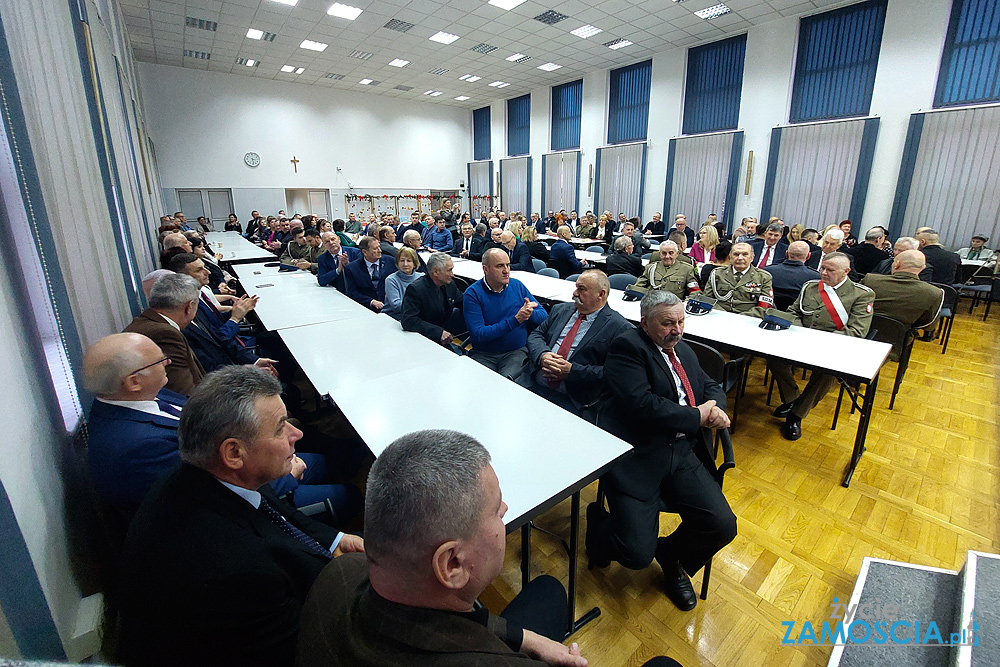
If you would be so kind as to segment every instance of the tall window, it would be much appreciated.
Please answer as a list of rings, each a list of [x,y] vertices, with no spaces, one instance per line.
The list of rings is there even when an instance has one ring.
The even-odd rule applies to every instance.
[[[978,103],[1000,100],[1000,19],[1000,4],[994,0],[954,0],[939,76],[934,105],[939,107]]]
[[[652,60],[610,71],[609,104],[608,143],[613,144],[646,140],[647,132]]]
[[[491,142],[490,138],[491,126],[491,120],[490,107],[488,106],[473,110],[474,159],[475,160],[489,160],[491,157]]]
[[[791,106],[790,123],[818,120],[864,116],[869,114],[883,31],[887,0],[870,0],[840,9],[801,19]]]
[[[690,49],[688,55],[683,127],[684,135],[733,129],[738,126],[745,56],[746,34]]]
[[[530,151],[530,94],[507,100],[507,126],[508,156],[527,155]]]
[[[552,87],[551,128],[551,150],[558,151],[580,148],[583,79]]]

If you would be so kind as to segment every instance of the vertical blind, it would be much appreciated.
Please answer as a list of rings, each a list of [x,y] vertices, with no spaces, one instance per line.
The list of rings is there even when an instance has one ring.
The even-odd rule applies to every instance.
[[[531,162],[531,157],[520,157],[500,160],[501,205],[511,218],[516,211],[528,216],[529,215],[531,186],[530,188]]]
[[[551,150],[560,151],[579,148],[580,144],[583,79],[553,87],[551,105]]]
[[[595,211],[610,210],[616,218],[619,213],[624,213],[629,218],[642,215],[643,189],[646,161],[646,142],[599,148],[597,154],[598,167],[597,172],[596,195],[594,205]]]
[[[869,115],[883,30],[887,0],[870,0],[854,5],[801,19],[791,104],[790,119],[791,123]]]
[[[729,226],[732,216],[736,197],[743,140],[743,132],[726,132],[674,139],[670,143],[665,201],[663,214],[665,220],[673,220],[674,214],[685,213],[692,227],[697,229],[710,213],[714,213]]]
[[[957,248],[968,245],[971,235],[979,231],[990,237],[989,247],[995,247],[1000,230],[1000,161],[996,159],[996,148],[1000,143],[1000,105],[936,112],[913,114],[897,188],[896,204],[893,209],[894,233],[910,235],[920,226],[931,226],[940,233],[942,245]]]
[[[491,118],[490,107],[488,106],[473,110],[474,160],[489,160],[491,157]]]
[[[1000,22],[1000,3],[995,0],[954,0],[942,58],[934,106],[939,107],[986,102],[1000,100]]]
[[[611,70],[608,98],[609,103],[608,144],[614,144],[646,140],[647,132],[652,61],[649,60],[626,67]]]
[[[688,50],[688,59],[683,124],[683,134],[692,134],[732,129],[738,126],[747,35],[745,34]]]
[[[515,156],[528,154],[530,150],[530,125],[531,103],[530,94],[507,100],[507,127],[508,155]]]
[[[854,224],[859,224],[864,195],[867,191],[867,176],[870,172],[875,136],[865,130],[878,122],[875,118],[822,123],[777,128],[773,130],[761,219],[765,220],[772,215],[779,216],[789,225],[800,223],[809,228],[819,229],[853,217]],[[862,197],[859,208],[857,197]],[[775,151],[776,134],[778,145]]]
[[[492,205],[492,197],[493,161],[483,161],[481,162],[473,162],[468,164],[469,180],[470,212],[473,219],[480,217],[481,213]]]
[[[580,171],[580,151],[568,151],[542,155],[542,216],[549,210],[556,212],[563,209],[570,211],[578,208],[578,190]]]

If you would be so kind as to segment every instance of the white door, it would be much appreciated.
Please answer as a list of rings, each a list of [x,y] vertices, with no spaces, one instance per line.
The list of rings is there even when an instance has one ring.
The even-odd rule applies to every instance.
[[[229,214],[234,212],[230,190],[207,190],[207,195],[209,210],[209,218],[214,230],[223,230],[228,219]]]
[[[205,207],[201,190],[177,190],[179,209],[191,223],[193,227],[198,217],[205,215],[204,209]],[[222,229],[222,226],[216,229]]]
[[[308,190],[309,212],[321,218],[329,218],[329,194],[327,190]]]

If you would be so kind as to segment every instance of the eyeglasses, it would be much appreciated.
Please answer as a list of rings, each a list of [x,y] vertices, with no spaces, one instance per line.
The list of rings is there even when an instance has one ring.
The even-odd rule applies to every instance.
[[[170,358],[166,356],[154,362],[149,364],[127,374],[126,377],[136,374],[142,371],[155,366],[162,364],[169,365],[171,362]]]

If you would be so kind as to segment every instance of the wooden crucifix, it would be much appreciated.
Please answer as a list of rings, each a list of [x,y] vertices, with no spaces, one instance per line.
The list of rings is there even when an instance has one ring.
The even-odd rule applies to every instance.
[[[299,161],[293,154],[293,158],[289,161],[293,164],[293,167],[295,171],[296,174],[297,172],[297,164]]]

